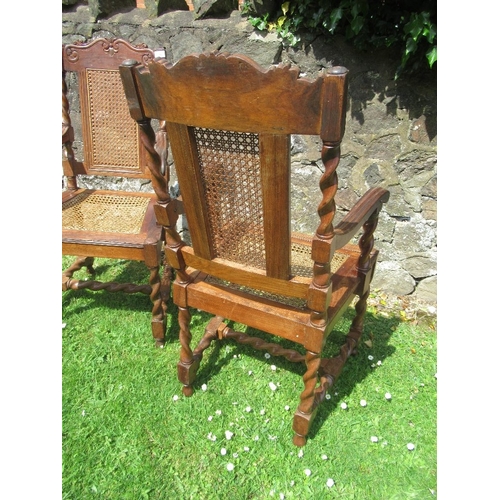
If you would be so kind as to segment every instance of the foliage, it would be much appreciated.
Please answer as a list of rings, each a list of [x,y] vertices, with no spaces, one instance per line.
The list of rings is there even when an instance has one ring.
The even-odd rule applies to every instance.
[[[394,46],[399,48],[401,52],[400,64],[397,70],[397,77],[403,72],[421,69],[425,66],[432,68],[437,61],[437,6],[434,0],[383,0],[379,2],[370,2],[366,0],[291,0],[282,3],[278,13],[267,13],[262,16],[253,16],[249,4],[245,4],[244,8],[250,22],[256,29],[276,32],[284,43],[294,46],[301,40],[301,33],[307,33],[332,35],[339,34],[352,41],[355,47],[363,50]]]

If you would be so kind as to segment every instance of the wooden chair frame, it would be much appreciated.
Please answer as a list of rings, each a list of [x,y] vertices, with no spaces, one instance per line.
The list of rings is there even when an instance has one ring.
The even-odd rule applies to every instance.
[[[347,101],[347,70],[342,67],[329,68],[315,79],[299,78],[299,69],[284,65],[263,69],[246,56],[216,53],[186,56],[174,65],[158,59],[146,66],[127,60],[120,69],[132,116],[140,123],[153,118],[165,120],[185,208],[192,243],[188,246],[171,226],[167,230],[167,258],[176,271],[172,297],[179,309],[180,341],[181,346],[178,376],[186,396],[192,396],[194,380],[204,352],[214,339],[232,339],[305,364],[304,386],[293,422],[295,444],[303,447],[317,408],[340,373],[348,356],[352,355],[361,336],[369,289],[378,253],[374,248],[374,235],[379,212],[389,196],[388,191],[378,187],[368,190],[338,225],[333,225],[340,147],[344,132]],[[213,136],[225,135],[225,130],[235,134],[255,134],[257,143],[249,147],[258,157],[260,173],[255,180],[262,198],[262,261],[262,268],[245,256],[238,260],[228,256],[221,248],[232,239],[217,236],[220,229],[241,225],[239,205],[250,211],[245,197],[230,196],[220,205],[231,204],[234,216],[214,223],[213,199],[221,198],[209,177],[223,162],[221,152],[206,160],[202,153]],[[319,225],[313,237],[294,235],[290,226],[290,134],[318,135],[322,142],[321,158],[325,169],[319,184],[322,199],[318,207]],[[335,324],[357,296],[355,317],[338,356],[322,359],[323,347]],[[224,319],[238,322],[299,344],[305,349],[305,354],[232,330]],[[190,307],[214,314],[199,345],[191,349]],[[306,277],[293,272],[293,245],[307,249],[310,276]],[[157,212],[158,219],[167,221],[168,203]],[[349,243],[361,230],[362,234],[357,245]],[[298,308],[291,302],[301,299],[304,305]],[[244,149],[247,135],[240,136]],[[253,260],[257,251],[251,250],[249,258]],[[340,264],[332,265],[338,257]]]
[[[130,117],[118,70],[121,61],[133,57],[146,64],[155,58],[155,51],[143,45],[133,46],[124,40],[99,38],[87,43],[68,44],[62,47],[62,118],[63,170],[66,180],[66,188],[62,192],[63,211],[62,254],[78,256],[72,265],[62,273],[62,290],[106,290],[110,292],[141,293],[149,295],[153,305],[151,326],[156,346],[163,346],[165,339],[167,302],[170,296],[171,268],[162,255],[165,237],[164,228],[156,222],[153,206],[156,200],[163,202],[171,200],[168,192],[169,172],[166,161],[168,142],[164,124],[160,124],[156,134],[148,129],[146,133],[151,135],[146,141],[140,137],[145,133]],[[74,279],[73,274],[82,268],[94,275],[94,257],[144,261],[150,272],[148,284],[105,282]],[[155,193],[88,189],[79,187],[77,181],[79,175],[98,175],[151,180]],[[75,72],[78,76],[83,146],[83,161],[76,160],[74,149],[74,128],[71,122],[66,80],[67,72]],[[152,147],[155,155],[159,155],[161,164],[158,171],[151,172],[151,152],[147,149]],[[117,211],[113,224],[108,221],[110,214]],[[124,224],[126,218],[130,218],[130,228]],[[101,200],[102,205],[98,205],[96,200]]]

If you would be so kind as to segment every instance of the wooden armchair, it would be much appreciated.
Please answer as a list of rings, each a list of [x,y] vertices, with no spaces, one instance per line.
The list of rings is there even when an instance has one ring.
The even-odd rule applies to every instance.
[[[346,360],[354,351],[361,336],[368,294],[378,252],[374,248],[374,232],[382,205],[389,197],[388,191],[377,187],[369,190],[337,226],[333,226],[340,146],[344,131],[347,94],[347,69],[335,66],[312,80],[299,77],[299,69],[282,65],[265,70],[243,55],[212,54],[186,56],[174,65],[158,59],[146,66],[127,60],[120,69],[132,115],[138,120],[153,118],[165,120],[178,176],[192,243],[188,246],[171,226],[167,230],[167,256],[176,273],[172,297],[179,309],[180,341],[181,346],[178,376],[186,396],[192,396],[194,380],[204,352],[213,340],[231,339],[291,360],[305,363],[304,386],[293,421],[294,444],[303,446],[317,407],[339,375]],[[314,235],[295,234],[290,229],[290,134],[319,135],[322,142],[321,155],[325,170],[319,185],[318,227]],[[323,347],[336,322],[356,296],[355,316],[339,355],[332,358],[322,358]],[[198,346],[191,348],[190,311],[192,307],[214,314]],[[298,350],[290,349],[233,330],[224,320],[238,322],[297,344]],[[349,243],[361,229],[362,233],[357,246]]]
[[[149,295],[153,303],[152,332],[157,346],[163,345],[165,337],[165,319],[166,303],[170,295],[171,268],[166,264],[161,275],[164,228],[156,222],[153,206],[157,200],[164,202],[170,201],[168,190],[169,174],[166,162],[167,140],[164,124],[160,124],[157,134],[146,144],[141,139],[141,129],[130,116],[118,68],[122,61],[132,57],[146,64],[155,57],[154,51],[143,45],[135,47],[120,39],[97,39],[88,43],[65,45],[62,51],[62,117],[63,169],[66,181],[62,196],[62,254],[79,256],[62,275],[62,290],[106,290],[112,292],[143,293]],[[84,267],[94,275],[94,257],[144,261],[150,272],[149,283],[142,284],[90,281],[73,279],[74,272]],[[86,189],[78,186],[78,176],[83,174],[138,179],[151,179],[155,193]],[[70,117],[66,80],[67,72],[75,72],[78,78],[83,144],[83,161],[76,160],[74,148],[74,132]],[[162,161],[159,166],[152,166],[148,149],[156,147]]]

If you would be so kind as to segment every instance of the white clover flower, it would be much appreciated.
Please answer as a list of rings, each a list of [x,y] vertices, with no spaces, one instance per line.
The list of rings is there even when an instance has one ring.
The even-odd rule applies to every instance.
[[[249,377],[250,376],[253,374],[252,370],[249,370],[248,373]]]
[[[276,371],[277,367],[275,365],[271,365],[270,368],[272,371]]]
[[[206,391],[207,389],[207,385],[205,384],[204,383],[201,387],[202,391]]]
[[[207,439],[211,440],[212,441],[216,441],[216,436],[211,432],[207,435]]]
[[[234,469],[234,464],[230,463],[229,462],[226,466],[226,469],[229,471],[233,471]]]
[[[210,421],[212,421],[213,417],[214,416],[210,415],[207,420]]]
[[[233,437],[234,433],[230,431],[226,430],[225,433],[226,440],[230,440]]]
[[[365,407],[367,404],[366,400],[362,399],[361,401],[360,399],[360,405],[363,407]]]
[[[304,471],[305,475],[309,477],[309,475],[310,477],[312,473],[310,469],[305,469]]]
[[[244,451],[248,452],[249,450],[250,452],[250,448],[246,446],[244,447]]]
[[[180,398],[179,397],[178,395],[174,395],[172,399],[174,400],[172,401],[176,401]]]
[[[284,500],[285,496],[281,491],[279,496],[280,498],[280,500]]]
[[[274,391],[278,388],[277,387],[272,381],[271,383],[270,381],[269,386],[272,391]]]
[[[368,355],[368,360],[372,361],[374,359],[373,355]]]
[[[295,485],[295,481],[293,480],[290,481],[290,486],[294,486]]]
[[[371,442],[376,443],[378,442],[378,437],[376,436],[371,436]]]
[[[250,412],[252,411],[252,408],[249,406],[248,405],[245,409],[245,411],[249,413]]]
[[[378,366],[381,366],[382,365],[382,361],[380,359],[377,363]]]
[[[216,410],[215,414],[220,416],[222,413],[222,411],[220,410]]]
[[[338,392],[335,392],[334,395],[337,396],[338,396]]]
[[[413,443],[409,443],[407,444],[407,448],[409,451],[413,451],[415,449],[415,445]]]
[[[347,408],[347,404],[344,402],[342,402],[340,406],[343,410],[346,410]]]
[[[266,352],[264,355],[264,356],[266,359],[270,359],[271,355],[270,354]]]
[[[259,440],[259,436],[257,434],[254,438],[254,441],[258,441]]]
[[[238,453],[233,453],[233,458],[238,458]]]
[[[391,400],[392,396],[389,392],[386,392],[385,395],[386,400]]]
[[[298,452],[298,457],[301,458],[303,457],[304,453],[303,449],[301,448]]]
[[[264,415],[265,413],[265,409],[261,409],[260,411],[260,415]]]
[[[287,411],[291,410],[290,409],[290,406],[289,405],[285,405],[284,409]]]
[[[268,437],[270,438],[268,439],[273,441],[277,440],[277,436],[275,436],[269,435]]]
[[[331,396],[328,392],[325,396],[326,399],[329,400],[331,399]]]
[[[335,483],[333,479],[331,478],[329,478],[326,482],[326,486],[329,488],[331,488]]]
[[[321,456],[322,460],[327,460],[328,458],[329,457],[325,454],[322,454]]]
[[[225,448],[221,448],[220,453],[223,457],[224,456],[227,454],[227,450]]]
[[[85,416],[86,413],[85,410],[83,410],[81,415],[84,416]]]

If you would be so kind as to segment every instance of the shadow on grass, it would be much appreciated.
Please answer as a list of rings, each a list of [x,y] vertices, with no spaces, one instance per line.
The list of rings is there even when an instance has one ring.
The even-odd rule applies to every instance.
[[[379,359],[385,359],[395,353],[395,348],[389,344],[390,337],[401,321],[398,317],[388,317],[367,312],[365,318],[363,335],[358,346],[358,353],[348,358],[338,379],[329,392],[339,393],[337,398],[323,401],[318,408],[316,416],[311,426],[308,438],[313,438],[338,404],[350,394],[354,388],[373,372],[372,364]],[[195,391],[223,370],[224,366],[230,364],[234,355],[242,354],[262,361],[262,352],[251,347],[231,341],[214,341],[209,349],[205,353],[193,385]],[[354,308],[349,308],[342,319],[329,337],[323,351],[323,357],[333,357],[338,353],[355,313]],[[277,343],[286,348],[292,348],[304,353],[297,344],[247,327],[244,331],[251,336],[257,336],[267,341]],[[281,357],[273,357],[273,363],[283,369],[295,373],[301,380],[305,370],[305,364],[291,362]],[[212,315],[197,312],[193,314],[191,325],[195,329],[201,322],[205,327]],[[234,346],[230,356],[223,356],[221,352],[221,346],[227,342]],[[301,388],[296,395],[297,406],[300,400]],[[190,348],[195,348],[196,342],[194,335]],[[373,348],[369,348],[364,342],[372,342]],[[374,355],[374,361],[367,359],[370,353]]]

